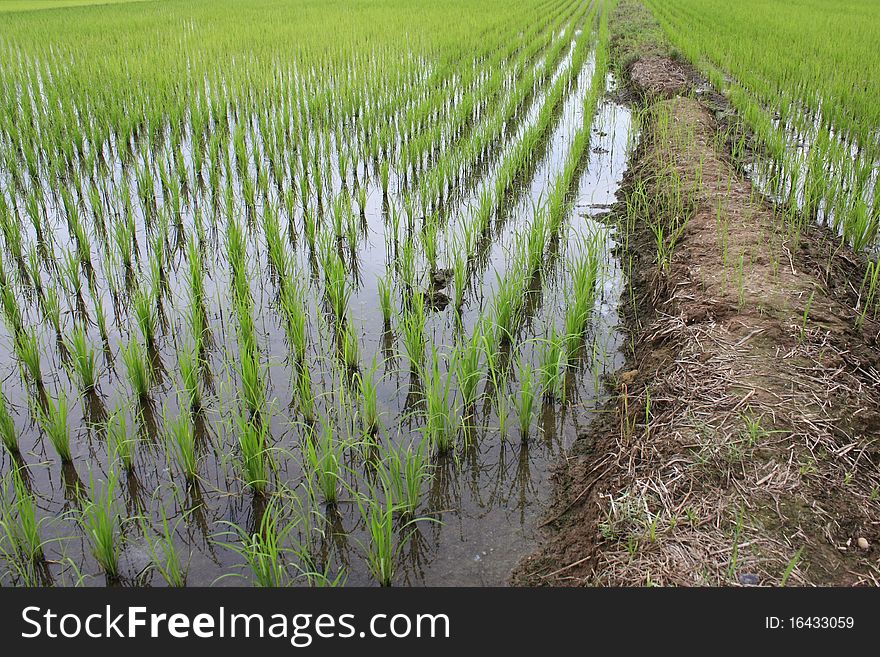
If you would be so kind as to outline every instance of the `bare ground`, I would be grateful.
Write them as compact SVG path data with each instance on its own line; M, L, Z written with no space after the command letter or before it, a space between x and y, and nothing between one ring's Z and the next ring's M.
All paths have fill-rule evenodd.
M864 272L864 261L825 229L788 227L734 165L708 98L697 100L691 92L695 72L651 48L619 48L616 57L626 57L630 88L649 105L644 133L614 215L629 228L620 256L631 265L627 328L632 338L628 369L618 375L616 399L590 435L581 438L556 476L556 499L548 514L546 538L540 550L521 562L511 577L519 585L878 585L880 577L880 326L869 319L857 327L858 287ZM631 2L622 2L611 27L620 33L647 19ZM658 262L657 227L664 229L664 248L672 253L665 262Z

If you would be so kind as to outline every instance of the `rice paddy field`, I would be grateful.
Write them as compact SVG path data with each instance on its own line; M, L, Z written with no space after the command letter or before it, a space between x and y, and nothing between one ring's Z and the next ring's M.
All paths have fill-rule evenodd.
M727 95L744 121L749 125L765 156L751 171L763 190L809 218L817 219L833 227L858 249L875 248L880 220L880 187L877 182L880 153L880 57L875 46L880 35L880 4L866 0L835 3L834 10L820 0L798 0L790 2L751 0L734 4L713 0L646 1L674 45L700 67L714 87Z
M0 582L4 585L499 585L536 544L551 492L551 473L608 402L607 378L623 366L626 343L618 307L630 292L620 248L627 228L607 219L638 139L641 114L616 93L622 70L610 63L609 19L616 0L336 0L174 0L109 3L0 1L0 438ZM860 251L872 253L878 232L878 70L876 2L851 0L843 13L816 2L646 0L671 42L729 97L762 148L749 173L799 221L823 221ZM861 283L864 315L878 311L877 265Z
M2 397L4 582L20 584L386 584L503 583L513 563L532 545L551 467L602 400L601 378L620 348L614 307L623 281L610 253L614 231L591 217L613 201L629 145L630 111L603 100L607 84L607 2L294 2L152 2L7 13L0 33L3 262Z

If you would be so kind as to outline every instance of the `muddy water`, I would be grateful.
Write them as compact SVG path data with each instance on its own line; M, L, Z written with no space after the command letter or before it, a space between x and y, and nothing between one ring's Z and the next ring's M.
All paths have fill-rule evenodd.
M233 417L239 385L235 369L237 344L229 300L230 279L225 256L224 222L213 216L207 193L198 195L182 214L185 231L193 232L198 219L205 224L207 291L211 339L204 389L206 412L195 427L202 445L199 486L185 486L163 443L164 419L177 416L177 350L186 342L186 268L183 250L174 250L154 361L159 379L139 420L133 413L120 348L137 335L127 302L113 303L107 278L120 272L98 265L94 283L111 327L107 352L92 321L87 327L90 341L98 350L100 378L96 394L80 395L67 372L53 331L44 325L35 300L23 303L26 326L38 326L45 390L53 399L63 390L70 399L74 468L60 468L51 446L36 425L28 403L35 395L20 377L8 326L0 327L3 390L13 414L38 507L46 520L41 526L56 583L104 584L79 527L65 512L76 509L85 490L107 477L107 450L99 423L118 404L128 408L129 426L141 436L135 473L121 478L116 495L123 515L144 514L155 521L159 503L177 523L176 540L188 566L190 584L239 584L243 580L220 575L243 571L239 555L221 544L229 522L252 529L259 510L236 474ZM550 469L578 433L589 429L589 412L602 401L601 375L619 364L616 307L622 279L612 253L614 233L598 219L602 207L612 201L625 167L630 118L624 107L601 105L592 136L590 157L581 177L555 265L546 272L539 308L517 337L521 357L536 363L535 345L551 325L561 327L569 278L563 262L581 246L580 235L594 235L603 257L602 295L567 407L546 406L523 443L512 419L504 435L493 405L478 414L471 446L454 459L438 459L419 514L432 519L404 529L397 584L503 584L512 565L534 545L536 526L548 494ZM233 172L229 180L247 237L254 315L268 383L276 480L309 507L324 558L332 572L345 571L348 584L372 583L363 561L364 526L352 494L345 494L337 510L329 510L305 496L301 449L304 432L291 397L292 364L275 304L277 290L266 262L259 212L251 219L243 209L241 183ZM419 424L409 411L411 376L395 324L387 332L379 311L376 281L391 265L386 241L390 212L406 212L397 198L385 203L376 175L364 165L357 170L368 191L357 248L348 258L356 283L348 318L357 332L362 373L376 357L380 410L387 440L404 443L419 438ZM450 309L429 316L427 340L447 355L459 332L469 333L492 294L496 274L504 275L505 253L516 234L531 223L534 202L541 198L563 165L572 134L581 121L581 102L592 71L591 58L568 93L539 162L500 222L474 294L457 324ZM308 361L320 412L331 413L342 384L334 362L332 333L323 312L322 281L312 277L312 257L303 238L300 208L290 216L280 210L278 220L290 242L290 251L307 287L310 316ZM161 584L158 575L136 580L148 561L147 547L135 522L124 525L123 573L127 582ZM149 256L147 218L136 209L136 232L140 257L146 266ZM53 247L57 258L72 245L64 220L57 219ZM137 181L116 163L111 188L137 190ZM544 96L539 92L518 122L515 135L534 121ZM328 184L336 191L357 184L335 174ZM70 329L77 304L63 305L65 331ZM550 77L551 85L571 62L571 49ZM266 154L254 131L248 131L248 148ZM84 306L94 319L94 305L84 281ZM350 487L364 489L351 461ZM13 466L5 452L0 461L4 474ZM184 143L184 161L192 173L191 151ZM491 184L495 168L489 167L484 178ZM403 184L392 171L392 189ZM422 282L427 278L427 265L421 262Z

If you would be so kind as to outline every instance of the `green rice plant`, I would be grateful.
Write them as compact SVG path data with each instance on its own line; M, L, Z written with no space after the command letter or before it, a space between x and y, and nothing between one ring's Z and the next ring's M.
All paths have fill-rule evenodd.
M543 340L541 344L540 387L544 392L545 398L560 401L564 400L564 374L565 352L562 339L557 333L555 327L551 327L548 337Z
M467 259L460 254L453 262L454 300L454 305L456 309L460 309L463 303L467 284Z
M151 531L143 517L140 521L142 534L146 540L151 559L151 567L158 572L164 581L171 587L184 587L186 583L188 564L184 564L176 544L175 537L180 525L186 518L189 513L184 513L173 523L169 520L167 511L161 501L159 505L160 525L158 532Z
M535 413L536 401L539 395L539 390L536 389L534 373L530 364L519 355L519 395L516 400L516 406L519 420L521 436L524 441L527 439L532 419Z
M298 284L289 280L281 289L281 305L285 320L285 328L288 341L298 362L304 362L307 344L306 319L306 314L303 299L303 293Z
M202 255L197 242L195 236L190 236L187 247L187 255L189 290L191 302L196 305L203 306L205 297L204 268Z
M19 360L23 371L33 384L38 388L42 387L43 383L40 360L40 348L35 329L30 329L25 329L15 334L14 339L14 348Z
M239 413L236 419L236 428L239 448L241 455L241 469L246 485L251 488L255 495L262 496L266 494L271 480L271 467L269 444L269 425L268 418L247 417Z
M391 585L395 571L395 563L398 550L395 546L394 535L394 517L395 507L390 494L386 489L384 503L372 496L358 497L358 505L368 533L369 541L365 546L367 566L370 572L379 584L384 587Z
M198 479L198 471L199 457L194 430L188 411L181 412L174 418L169 418L167 412L163 411L163 419L166 450L176 461L181 472L188 483L195 483Z
M307 364L304 362L295 368L297 372L295 386L295 392L298 404L305 420L309 424L314 423L315 414L314 410L315 402L315 397L313 392L310 372Z
M125 410L118 406L107 418L105 422L105 432L108 448L108 454L111 460L119 459L128 472L133 471L138 441L136 434L129 436Z
M109 336L107 324L107 318L103 304L100 298L93 295L92 298L95 315L95 320L98 326L99 334L105 345L109 343Z
M789 562L784 570L783 575L780 581L780 587L785 587L792 574L802 558L804 548L803 546L798 549Z
M286 560L290 551L285 545L295 528L294 524L283 520L278 505L273 501L268 504L260 519L259 527L252 534L237 525L223 521L231 530L224 533L238 540L236 543L223 544L243 558L250 571L255 585L262 587L277 587L286 586L291 583L291 577Z
M16 577L17 583L27 586L38 586L42 583L39 572L39 565L44 559L44 547L47 542L41 538L41 526L44 520L38 518L37 507L19 468L15 467L0 482L0 557L10 573ZM11 486L7 485L11 479Z
M42 305L46 319L55 330L57 334L61 334L61 309L60 302L57 291L54 287L48 285L42 297Z
M111 580L119 577L119 561L122 550L122 516L114 499L117 477L114 470L110 469L107 479L100 491L94 479L90 477L91 487L90 499L86 501L77 518L90 546L93 556Z
M343 361L348 371L351 373L357 372L359 368L359 342L352 323L350 321L345 323L345 328L342 333L341 337L342 343L342 353Z
M397 508L407 517L412 517L420 504L424 487L431 477L431 467L428 461L428 455L425 442L418 442L416 446L410 445L405 448L398 445L391 445L383 450L383 456L380 467L380 472L386 488L391 494Z
M405 308L401 321L401 327L404 346L412 368L415 372L420 368L425 356L425 333L426 317L423 295L415 294L409 307Z
M398 260L398 265L400 278L405 290L412 291L416 285L416 248L411 235L408 235L406 239L403 241Z
M241 382L241 389L243 402L253 417L259 417L265 412L267 397L265 379L265 372L257 350L245 348L239 352L238 365Z
M156 310L156 294L153 292L147 292L139 288L135 292L132 300L132 304L136 321L144 341L145 345L154 345L156 336L157 324L158 320Z
M328 241L325 246L325 250L323 263L325 279L325 288L328 302L337 322L343 322L346 316L348 304L352 291L348 281L345 265L343 261L336 251L334 246Z
M374 435L379 431L379 420L377 396L377 391L375 379L375 375L378 365L374 358L372 365L365 375L358 375L358 381L361 394L361 412L365 434Z
M122 357L132 391L139 402L144 403L149 402L149 394L154 378L153 370L146 352L138 340L132 339L122 351Z
M426 418L423 430L426 438L431 446L439 453L446 453L454 447L458 424L455 418L455 410L452 404L450 392L452 377L447 374L444 378L440 371L438 351L432 347L432 357L430 367L426 367L423 374Z
M316 480L318 488L322 495L325 503L330 506L335 506L338 501L339 485L341 481L342 449L342 444L334 439L332 423L327 419L323 419L319 434L312 430L307 431L305 439L305 451L306 463Z
M87 392L95 389L97 377L97 363L95 353L89 344L85 331L82 326L75 326L70 337L66 341L66 346L71 359L72 367L78 376L83 390Z
M22 328L22 315L16 295L14 287L8 283L4 283L0 295L0 300L2 303L4 314L8 324L13 333L19 332Z
M19 454L18 439L13 417L10 413L5 395L0 386L0 440L10 454Z
M481 326L477 325L470 339L461 346L456 348L453 354L452 362L458 388L462 398L462 403L465 409L471 409L476 405L478 385L482 378L481 362L482 346L483 340Z
M65 463L72 463L68 406L68 400L63 392L59 392L57 401L46 395L45 400L45 407L38 404L34 404L35 413L43 430L61 459Z
M390 271L385 276L378 279L378 289L380 305L385 326L390 326L392 307L392 283Z
M574 357L582 341L582 337L594 309L599 266L598 248L594 240L586 244L586 253L580 256L575 263L572 282L573 288L566 314L565 323L565 346L570 362Z
M200 367L197 352L193 349L183 347L178 352L178 367L181 378L182 391L186 404L186 408L194 414L197 414L202 410L203 404L200 381Z

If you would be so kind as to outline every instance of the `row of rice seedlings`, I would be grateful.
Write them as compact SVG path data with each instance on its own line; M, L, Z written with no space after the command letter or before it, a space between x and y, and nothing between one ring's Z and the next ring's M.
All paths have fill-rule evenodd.
M570 84L582 66L585 56L583 45L590 39L588 33L578 38L574 58L564 74L559 76L544 100L535 122L526 129L501 161L495 179L494 185L485 187L480 195L480 200L470 219L475 225L475 234L487 234L489 222L499 204L503 201L514 184L536 157L538 145L550 130L557 108ZM475 254L469 250L467 259L472 260ZM474 239L469 246L473 249L478 243Z
M544 46L536 40L522 52L524 60L517 70L527 70L527 74L518 79L513 90L509 93L505 103L497 104L495 114L489 114L481 126L470 135L470 140L460 140L456 147L447 151L447 159L440 161L430 175L422 181L421 190L424 205L438 205L444 189L462 181L458 179L450 180L450 172L466 171L472 169L476 160L485 154L509 130L511 122L521 111L528 97L541 90L551 71L556 67L563 55L570 38L570 26L582 19L581 11L587 8L583 6L564 16L554 27L554 31L562 25L568 22L569 30L560 30L566 38L550 39L553 45L536 71L524 63L531 60Z

